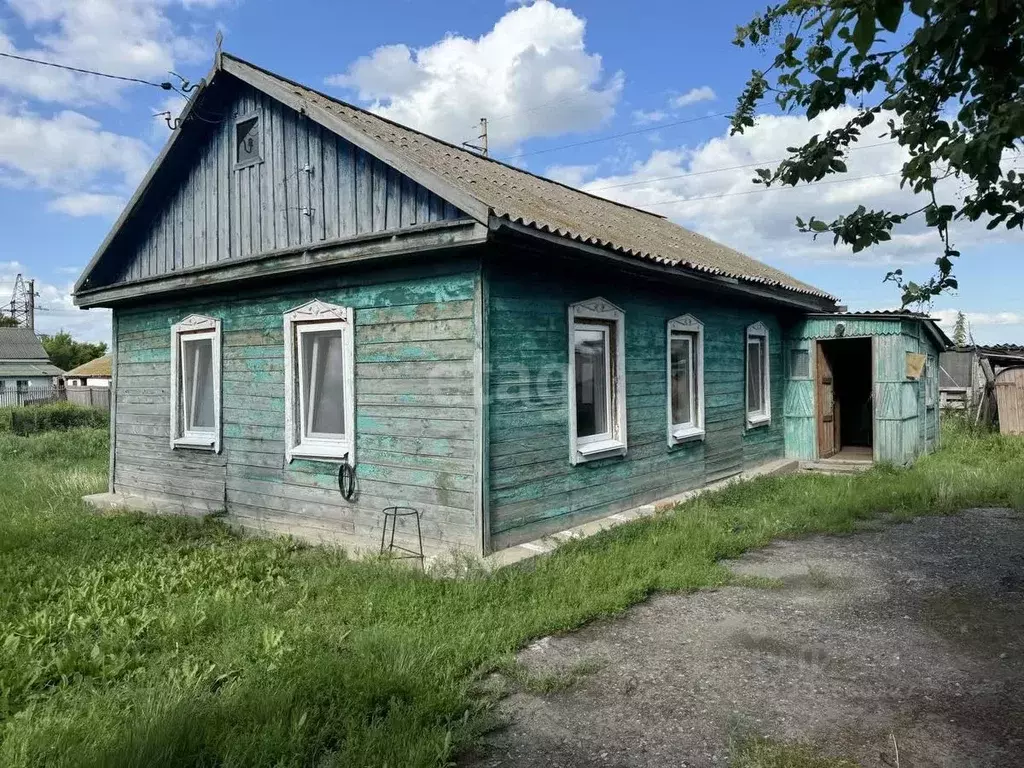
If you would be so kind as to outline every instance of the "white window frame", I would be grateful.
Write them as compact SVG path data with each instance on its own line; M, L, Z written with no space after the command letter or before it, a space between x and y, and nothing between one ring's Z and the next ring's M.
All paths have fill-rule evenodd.
M318 300L313 300L284 314L285 366L285 413L286 457L289 462L302 458L355 464L355 394L354 309L331 304ZM340 330L342 340L345 434L340 437L329 437L306 433L304 422L306 412L301 361L301 335L305 333Z
M624 311L601 297L573 304L568 307L568 377L570 460L572 465L609 457L625 455L627 451L627 432L626 409ZM578 438L577 433L575 355L575 335L577 328L609 330L610 324L610 339L614 347L614 356L609 351L608 372L610 380L608 390L611 401L609 405L609 430L603 434Z
M747 427L752 428L771 424L771 385L770 362L770 335L767 326L760 321L747 327L744 342L744 358L746 362L744 380L744 390L746 419ZM751 365L749 345L752 339L760 339L763 346L764 353L761 384L763 408L759 411L752 411L749 399L749 378Z
M172 449L187 449L220 452L222 440L221 374L222 368L221 341L221 319L199 315L190 315L172 327L171 350L170 443ZM182 399L184 395L183 388L182 366L184 358L182 352L184 341L195 341L209 338L212 342L212 366L214 409L214 428L212 433L188 430L184 421L187 412Z
M704 325L692 315L684 315L668 321L666 332L667 413L668 431L668 444L671 446L686 442L705 439L704 354ZM691 337L691 351L690 370L694 372L694 381L695 391L691 386L690 399L690 407L691 421L679 424L673 423L672 395L672 339L674 333L682 333Z

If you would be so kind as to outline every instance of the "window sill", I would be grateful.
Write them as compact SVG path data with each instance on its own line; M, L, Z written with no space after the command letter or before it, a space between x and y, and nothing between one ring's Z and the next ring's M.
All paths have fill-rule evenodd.
M705 435L705 429L698 427L681 427L673 429L670 433L672 445L704 440Z
M289 450L288 461L300 459L326 461L340 463L346 461L351 453L351 448L347 445L319 445L301 444Z
M193 450L216 451L216 446L215 441L213 437L181 437L175 439L173 446L175 449L180 448Z
M754 415L756 416L747 415L747 428L751 429L770 425L771 421L771 415Z
M625 455L626 451L626 445L623 441L615 439L608 439L576 446L577 463L592 461L599 459L616 456Z

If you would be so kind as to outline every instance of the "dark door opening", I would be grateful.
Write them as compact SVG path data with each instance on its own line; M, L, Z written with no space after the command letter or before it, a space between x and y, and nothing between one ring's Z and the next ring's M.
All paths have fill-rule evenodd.
M872 341L869 337L818 341L817 360L817 398L819 458L855 458L870 460L873 452L873 409L872 394L873 388Z

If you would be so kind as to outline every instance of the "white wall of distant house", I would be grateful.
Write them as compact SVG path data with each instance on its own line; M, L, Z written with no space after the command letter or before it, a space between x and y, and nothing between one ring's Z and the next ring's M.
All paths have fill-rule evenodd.
M55 379L52 377L33 377L16 376L12 377L0 377L0 390L6 390L13 391L17 388L18 382L27 382L27 388L52 388L55 384Z
M111 380L109 377L74 377L66 380L66 385L70 386L109 387Z

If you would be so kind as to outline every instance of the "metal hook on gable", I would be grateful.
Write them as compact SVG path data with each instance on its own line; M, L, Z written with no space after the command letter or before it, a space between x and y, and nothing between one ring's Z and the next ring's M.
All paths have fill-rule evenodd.
M174 118L169 110L163 112L155 113L152 117L163 117L170 131L178 130L182 122L181 118Z
M185 93L189 93L201 87L205 84L205 80L201 78L197 83L191 83L190 81L174 71L170 71L169 74L179 79L181 82L180 90Z

